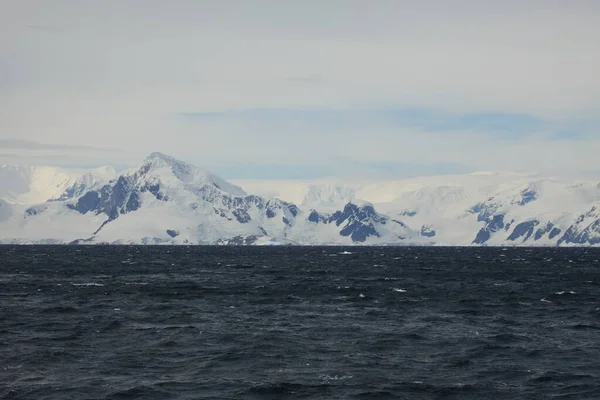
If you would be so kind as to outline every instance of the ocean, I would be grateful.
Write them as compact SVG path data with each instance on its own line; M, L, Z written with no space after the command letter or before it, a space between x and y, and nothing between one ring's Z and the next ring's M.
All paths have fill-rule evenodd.
M496 399L600 399L600 249L582 248L302 247L209 247L1 246L0 251L0 399Z

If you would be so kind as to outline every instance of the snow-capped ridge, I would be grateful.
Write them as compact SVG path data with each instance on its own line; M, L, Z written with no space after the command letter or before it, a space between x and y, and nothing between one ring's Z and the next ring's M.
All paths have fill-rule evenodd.
M353 199L348 203L355 205L360 208L368 207L373 208L374 208L374 204L368 201L360 199Z
M140 179L144 179L156 183L160 182L164 185L174 187L181 186L182 183L190 188L194 187L211 186L222 191L234 196L245 196L248 194L240 187L232 184L219 177L213 173L167 155L159 152L152 152L146 159L142 166L129 171L126 175L137 175Z
M152 152L147 156L145 160L149 161L157 159L161 159L167 162L172 163L185 163L185 162L178 160L171 156L165 154L161 152Z
M252 194L210 172L162 153L151 153L139 166L118 175L109 167L85 171L54 168L4 166L0 168L0 243L17 243L201 244L225 244L229 245L272 244L454 245L513 246L523 245L566 246L600 245L600 185L596 182L543 177L538 175L492 171L480 173L370 182L292 181L259 183L246 186Z
M82 192L98 184L106 182L116 175L114 168L110 167L100 167L89 170L41 166L6 165L0 166L0 198L10 203L19 204L35 204L61 198L66 199L76 192Z

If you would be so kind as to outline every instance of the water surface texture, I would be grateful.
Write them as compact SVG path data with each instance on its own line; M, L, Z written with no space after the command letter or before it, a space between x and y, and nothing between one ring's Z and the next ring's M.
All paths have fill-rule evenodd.
M600 251L596 249L523 249L457 248L148 247L0 246L0 399L431 399L600 398Z

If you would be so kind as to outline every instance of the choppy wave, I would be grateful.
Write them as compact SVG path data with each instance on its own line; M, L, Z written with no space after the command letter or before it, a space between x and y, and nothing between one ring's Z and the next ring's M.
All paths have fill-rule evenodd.
M84 398L105 399L204 398L227 399L344 399L445 398L600 398L600 348L597 344L600 327L600 251L596 249L326 248L152 247L0 247L0 399L47 399Z

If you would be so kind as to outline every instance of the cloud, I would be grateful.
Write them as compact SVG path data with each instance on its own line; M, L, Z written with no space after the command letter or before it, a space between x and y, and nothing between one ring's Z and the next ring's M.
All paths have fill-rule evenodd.
M532 115L515 113L494 113L488 112L456 113L420 108L346 109L316 108L299 108L295 109L277 108L268 109L252 109L217 112L183 113L182 117L189 122L202 122L202 120L218 120L222 122L236 120L241 121L245 124L261 124L266 131L273 128L280 130L290 128L285 124L291 121L302 121L306 128L324 128L330 126L381 126L403 128L418 128L424 131L465 131L478 132L482 134L513 136L517 137L546 130L551 130L573 128L585 133L589 129L600 127L600 121L587 121L589 126L584 126L582 121L566 121L558 122L539 118Z
M326 162L329 158L394 162L465 164L477 168L559 168L572 170L593 165L598 150L597 122L600 105L600 52L600 3L592 0L557 1L547 0L488 2L460 0L405 2L394 0L255 1L230 3L216 0L131 1L7 0L0 19L0 138L85 147L118 148L130 163L157 149L206 165L237 163L306 164ZM191 123L180 118L183 113L214 115L213 120ZM319 121L307 122L306 115L288 110L323 110ZM267 110L269 114L262 120L252 115L238 116L246 110ZM92 149L77 149L82 157ZM579 151L575 158L565 151Z
M118 151L114 149L91 146L77 146L62 144L53 144L41 143L29 140L17 139L0 139L0 148L7 149L24 149L47 150L81 150L104 151Z
M60 32L60 29L55 28L53 27L41 25L37 25L30 24L26 25L27 28L43 32L48 33L56 32Z

